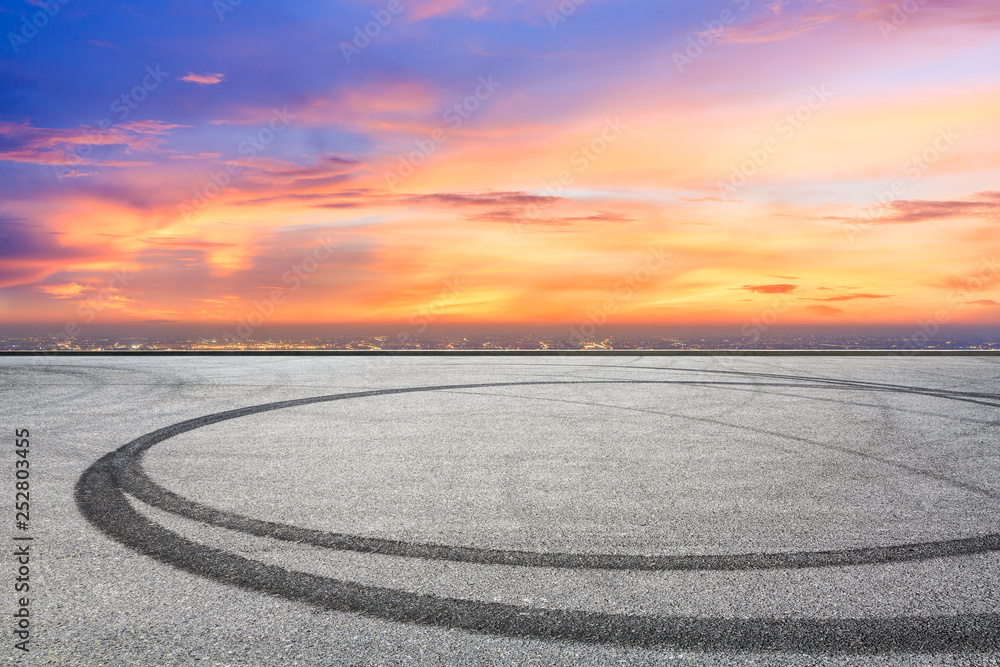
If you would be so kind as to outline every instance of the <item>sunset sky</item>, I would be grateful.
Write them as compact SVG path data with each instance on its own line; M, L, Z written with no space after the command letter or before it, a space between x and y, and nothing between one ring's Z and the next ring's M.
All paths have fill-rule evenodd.
M358 0L354 2L215 0L92 2L81 0L6 0L0 4L0 318L5 324L80 325L171 322L229 327L257 311L268 324L410 322L431 312L438 323L580 323L597 314L616 324L726 324L739 328L757 320L816 326L875 323L909 326L928 321L984 325L1000 323L1000 9L995 0L709 0L694 2L662 0Z

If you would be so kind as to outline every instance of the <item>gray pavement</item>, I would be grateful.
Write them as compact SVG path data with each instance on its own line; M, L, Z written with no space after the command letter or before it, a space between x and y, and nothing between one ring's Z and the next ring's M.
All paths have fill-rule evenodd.
M6 431L31 430L32 636L28 658L6 641L4 658L25 664L302 665L377 664L1000 665L1000 360L996 357L246 357L50 357L0 358L0 418ZM12 560L1 597L8 620L15 604ZM4 502L13 525L13 490Z

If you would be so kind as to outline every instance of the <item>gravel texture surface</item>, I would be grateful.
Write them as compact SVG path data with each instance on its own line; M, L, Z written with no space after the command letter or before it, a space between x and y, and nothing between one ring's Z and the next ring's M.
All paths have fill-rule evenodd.
M31 431L31 531L31 554L31 653L17 651L9 627L3 653L10 663L63 665L622 664L739 665L994 665L1000 662L1000 363L997 357L252 357L50 357L0 358L0 420L13 441L14 428ZM8 559L4 617L10 627L16 562ZM10 442L7 510L13 527L14 450Z

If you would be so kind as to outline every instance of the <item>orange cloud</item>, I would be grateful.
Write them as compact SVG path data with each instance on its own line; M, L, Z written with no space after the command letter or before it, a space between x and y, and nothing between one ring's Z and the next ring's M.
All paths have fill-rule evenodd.
M85 286L74 282L61 285L51 285L39 287L40 291L51 295L57 298L74 298L79 296L85 291L90 289L89 285Z
M787 284L773 284L769 285L745 285L739 289L756 293L769 294L785 294L794 291L797 287L797 285Z
M843 309L825 305L809 305L805 310L811 313L824 317L831 317L839 315L843 313Z
M865 293L854 293L829 297L808 299L814 301L824 301L828 302L839 301L844 301L860 299L879 299L890 298L892 295L884 295Z

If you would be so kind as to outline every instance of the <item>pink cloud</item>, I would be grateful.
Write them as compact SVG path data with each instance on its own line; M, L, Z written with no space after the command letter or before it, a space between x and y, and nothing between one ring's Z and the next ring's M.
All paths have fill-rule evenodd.
M923 0L914 5L906 5L898 0L843 0L844 7L854 9L857 20L879 24L885 36L893 34L896 30L918 24L936 27L949 26L972 26L990 28L996 28L1000 21L1000 7L989 0Z
M1000 201L994 192L984 192L975 194L970 200L949 201L921 200L901 200L890 203L891 214L874 222L885 223L916 223L930 220L969 216L997 219L1000 215Z
M838 18L838 13L826 13L806 16L784 13L780 10L770 15L765 15L747 24L735 26L715 35L709 32L703 34L717 43L726 44L759 43L783 41L825 26Z
M704 36L720 44L758 43L782 41L816 30L841 19L882 25L884 33L889 34L903 27L919 23L933 26L970 25L993 27L1000 23L1000 7L987 0L922 0L912 11L904 10L899 0L800 0L794 4L787 0L775 0L765 5L768 11L759 13L749 20L730 27L720 33L704 32Z
M185 76L180 78L179 80L205 85L212 85L220 83L225 80L225 75L220 73L210 73L202 74L190 73Z
M124 145L128 151L153 151L162 144L163 138L173 130L183 126L154 120L143 121L133 121L107 126L103 129L85 126L77 128L58 129L34 127L25 122L0 121L0 135L8 146L0 151L0 160L48 165L95 165L119 167L150 164L136 161L104 160L90 157L85 150L87 146L106 145Z
M474 4L482 6L483 2L469 2L469 0L424 0L421 2L414 2L415 6L411 13L411 20L421 20L435 16L444 15L460 11L467 12L471 10L470 6Z

